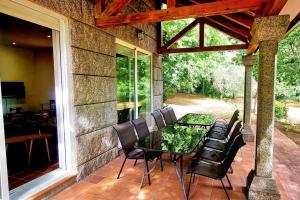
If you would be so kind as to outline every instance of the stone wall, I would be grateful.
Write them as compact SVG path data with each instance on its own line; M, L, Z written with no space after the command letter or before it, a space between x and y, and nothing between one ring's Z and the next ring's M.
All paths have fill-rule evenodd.
M115 38L118 38L147 50L153 52L153 67L154 109L162 107L162 69L161 58L156 53L156 28L155 24L126 26L106 29L100 29L94 26L94 5L92 0L30 0L36 3L61 14L69 18L70 36L70 47L72 63L72 70L74 93L74 114L75 118L74 137L76 137L76 151L78 174L78 179L81 179L97 169L107 163L118 155L117 142L117 136L112 130L112 125L117 124L116 95ZM154 8L155 1L145 0L135 0L122 12L145 11ZM137 40L137 30L142 29L145 34L144 40Z

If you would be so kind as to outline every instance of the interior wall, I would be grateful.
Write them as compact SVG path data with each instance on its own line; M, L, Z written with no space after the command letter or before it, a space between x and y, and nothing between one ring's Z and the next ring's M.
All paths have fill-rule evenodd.
M7 111L6 108L6 100L8 104L8 107L22 107L22 110L25 111L31 109L30 104L32 100L33 94L33 82L32 82L34 71L34 52L30 50L0 45L0 61L1 65L0 70L0 78L2 82L17 81L24 82L25 88L25 101L15 100L17 99L3 99L3 111L5 115Z
M21 48L0 45L0 61L1 65L0 70L0 77L1 81L6 82L12 82L16 81L20 82L24 82L25 88L25 99L7 99L3 99L3 106L4 114L8 113L7 112L6 107L6 102L8 105L8 109L11 108L21 107L23 109L20 111L36 111L38 112L41 108L41 104L49 103L49 100L55 98L54 87L54 81L53 62L52 49L42 49L36 50Z

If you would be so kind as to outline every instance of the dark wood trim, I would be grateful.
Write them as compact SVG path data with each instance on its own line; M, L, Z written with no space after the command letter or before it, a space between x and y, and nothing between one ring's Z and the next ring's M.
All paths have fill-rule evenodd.
M164 54L179 53L183 53L198 52L215 51L220 51L235 50L246 49L248 48L248 44L240 44L236 45L229 45L215 46L199 47L189 48L185 48L167 49L161 49L157 52L160 54Z

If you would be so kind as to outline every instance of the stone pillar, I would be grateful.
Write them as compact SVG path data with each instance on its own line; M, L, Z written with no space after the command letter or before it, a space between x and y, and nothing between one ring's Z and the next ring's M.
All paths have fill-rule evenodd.
M252 26L252 33L253 37L251 42L257 43L259 46L259 68L258 91L257 127L256 132L256 148L255 169L248 175L248 186L249 190L248 197L250 200L271 199L280 199L280 195L275 180L272 175L273 148L274 126L274 111L276 70L276 56L278 48L278 41L285 35L289 22L289 18L288 14L283 16L273 16L256 18Z
M246 55L248 56L243 56L242 60L244 65L245 65L245 74L244 93L244 118L243 116L244 125L243 132L242 130L244 140L246 141L253 142L254 140L254 135L251 129L251 110L252 90L252 70L253 66L256 61L256 56L254 55Z

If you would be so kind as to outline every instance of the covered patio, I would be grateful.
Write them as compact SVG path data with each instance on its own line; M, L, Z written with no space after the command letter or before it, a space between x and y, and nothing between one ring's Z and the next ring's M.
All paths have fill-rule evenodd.
M120 165L122 164L123 156L119 156L108 164L90 175L83 180L73 185L54 196L50 199L57 200L72 199L85 200L134 199L152 199L179 200L184 199L181 190L176 173L170 163L165 162L165 171L161 172L158 166L151 176L153 182L151 186L146 185L140 190L140 182L143 171L143 163L141 162L133 168L134 161L129 161L125 166L124 173L120 179L116 179ZM300 148L286 136L276 129L275 131L274 150L274 155L273 166L274 164L273 176L277 177L276 181L281 195L281 200L296 200L300 198L299 182L298 178L300 175ZM230 198L238 200L247 199L246 186L246 178L249 172L254 167L255 147L255 142L248 142L246 146L240 151L233 165L234 173L229 175L231 181L233 186L233 190L229 191ZM209 200L226 199L226 196L219 181L203 177L197 176L191 190L190 199L196 200L198 199ZM191 160L185 160L186 167ZM255 127L251 128L255 131ZM169 158L167 154L165 158Z
M263 1L259 0L239 1L232 0L224 1L185 1L177 0L158 1L156 10L142 12L138 11L124 14L121 12L131 1L113 1L107 5L104 1L96 0L95 21L97 27L106 28L128 25L152 23L158 23L158 37L157 52L161 54L232 50L247 49L247 55L244 55L242 61L245 66L245 82L244 95L243 132L244 140L248 141L247 145L239 154L233 165L233 174L229 176L233 181L234 188L230 193L231 199L293 199L298 197L297 186L293 177L297 177L298 170L290 169L293 167L282 160L289 161L294 157L283 155L280 149L290 150L293 145L289 145L290 141L277 130L274 140L274 101L276 69L276 56L279 42L291 28L289 15L279 15L282 9L287 1L271 0ZM127 163L125 172L120 180L115 179L123 156L121 156L78 183L57 195L54 199L64 198L69 194L70 198L79 199L165 199L182 199L176 176L171 164L166 164L164 173L156 171L152 178L154 184L140 189L136 183L140 181L143 169L143 165L132 168L132 163ZM212 199L225 199L226 197L218 182L198 177L194 184L200 187L192 187L191 199L203 198ZM259 66L257 123L255 127L251 127L251 87L252 68L256 61L256 53L259 48ZM205 46L205 25L211 26L241 42L240 44L216 46ZM163 31L160 22L170 20L183 19L186 18L194 18L195 20L167 42L163 42ZM199 26L199 47L176 48L174 44L196 26ZM281 175L283 171L292 176L288 180ZM184 164L185 168L189 165L190 159L185 159ZM142 30L137 36L143 38ZM276 145L274 152L274 142Z
M228 51L246 49L247 53L242 57L242 62L245 67L244 107L242 115L243 121L242 137L247 143L238 153L232 165L233 173L227 173L234 188L227 190L231 199L300 199L300 187L298 177L300 177L300 147L274 127L275 86L276 74L276 57L279 42L299 23L299 14L290 10L294 0L288 9L283 9L289 0L165 0L157 1L103 0L87 1L83 0L76 6L67 1L63 6L70 9L62 9L54 3L34 0L34 2L68 16L63 23L70 24L70 45L64 53L65 58L72 57L72 68L62 71L62 82L66 82L63 92L58 94L67 96L61 105L61 115L66 121L64 125L66 134L62 130L61 138L72 138L65 141L67 145L60 148L67 152L62 159L65 164L60 164L67 175L48 186L41 189L29 199L49 198L54 200L73 199L79 200L142 199L148 200L167 199L207 199L214 200L227 198L220 181L197 175L188 197L183 186L183 193L173 163L176 167L176 157L170 163L170 154L163 153L164 172L159 170L160 162L154 163L158 166L150 173L152 184L148 186L146 178L142 188L140 184L145 172L144 162L139 160L136 166L133 160L128 160L119 179L117 177L125 156L118 144L117 135L112 127L120 123L119 112L126 109L128 115L122 120L129 121L143 116L155 131L154 121L149 114L163 107L163 71L161 54L219 51ZM118 97L117 84L118 75L116 63L126 56L131 59L133 69L129 75L128 84L134 92L132 102L120 104ZM148 99L142 99L148 103L143 114L140 109L138 89L142 91L138 84L144 80L138 80L138 69L139 55L148 55L147 76ZM213 46L205 46L205 25L208 25L237 40L237 44ZM193 18L192 22L168 41L164 41L161 22L188 18ZM252 68L259 57L259 72L257 96L257 124L251 124ZM199 46L179 48L174 44L196 26L199 26ZM185 174L192 160L192 156L181 156L183 163L184 185L188 185L190 175ZM30 185L26 187L31 195L33 190ZM82 17L77 11L77 6L82 13ZM62 36L66 36L68 32L62 32ZM224 179L225 187L229 183ZM70 108L62 110L63 106Z

